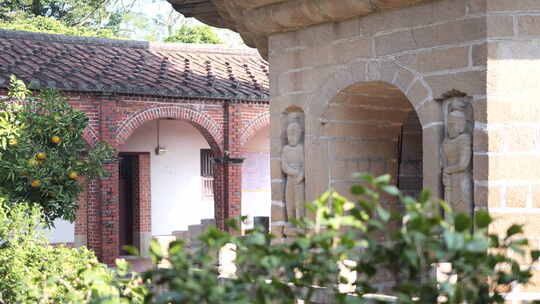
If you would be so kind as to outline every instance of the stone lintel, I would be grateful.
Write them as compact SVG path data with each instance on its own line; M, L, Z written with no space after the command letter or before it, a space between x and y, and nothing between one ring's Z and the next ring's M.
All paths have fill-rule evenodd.
M228 28L239 33L249 46L257 47L265 58L268 51L267 39L270 34L292 31L311 26L324 23L336 22L356 17L365 16L383 10L401 8L435 0L299 0L168 0L176 10L189 17L193 17L213 26Z

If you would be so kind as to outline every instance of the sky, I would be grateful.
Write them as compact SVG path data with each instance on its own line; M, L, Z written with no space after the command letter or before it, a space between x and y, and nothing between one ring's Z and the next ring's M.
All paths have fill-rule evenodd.
M158 23L164 23L172 12L175 21L175 27L179 27L181 24L186 23L192 25L203 24L193 18L186 18L174 11L170 3L165 0L137 0L131 11L137 15L127 19L128 21L123 24L122 28L129 33L130 38L140 40L161 40L168 36L167 31L167 26L163 24L159 27ZM215 28L214 30L227 45L234 46L243 46L242 40L238 34L226 29L219 29Z

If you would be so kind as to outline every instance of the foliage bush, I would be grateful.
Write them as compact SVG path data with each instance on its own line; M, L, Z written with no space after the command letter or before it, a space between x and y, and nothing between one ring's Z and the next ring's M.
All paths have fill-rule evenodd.
M0 173L0 190L9 197L8 203L28 203L41 206L45 221L50 225L57 217L74 222L77 206L77 199L82 187L79 182L80 177L95 178L106 175L103 165L112 158L114 152L108 144L100 143L89 149L82 135L88 124L88 119L83 112L73 109L69 104L67 99L54 90L44 90L36 96L31 96L23 82L12 78L12 85L8 99L0 103Z
M478 303L504 303L502 292L510 291L514 283L527 284L531 277L531 263L536 263L540 253L536 251L527 251L528 241L520 237L522 226L512 225L504 236L489 234L488 227L493 220L486 211L477 211L473 220L466 214L453 212L446 203L430 199L425 191L418 200L404 196L393 186L389 185L390 176L375 177L363 176L364 185L357 184L351 189L357 200L350 201L334 192L327 193L308 207L315 216L315 220L305 219L297 222L297 237L281 242L257 229L242 237L213 229L208 230L201 238L203 246L195 251L186 250L181 241L172 243L166 256L154 242L150 249L156 264L165 260L171 267L151 270L144 275L147 280L153 280L153 290L147 297L148 303L293 303L294 299L302 299L311 303L325 294L321 303L365 303L365 298L372 293L381 292L377 282L386 277L393 279L393 285L381 291L393 296L398 303ZM217 251L227 244L235 244L237 271L229 279L219 278ZM357 273L353 294L339 293L339 283L345 283L338 265ZM391 209L381 203L383 197L392 197L401 202L401 210ZM437 268L445 275L438 279L434 274ZM445 263L451 267L441 268Z
M144 287L140 284L140 280L136 275L129 273L125 263L121 264L117 272L110 271L105 265L98 263L94 253L84 248L76 249L49 246L42 231L44 226L39 208L23 204L10 205L0 195L0 303L142 303Z
M191 43L206 44L223 44L223 42L210 26L203 25L195 26L190 26L183 24L174 34L166 38L165 42Z

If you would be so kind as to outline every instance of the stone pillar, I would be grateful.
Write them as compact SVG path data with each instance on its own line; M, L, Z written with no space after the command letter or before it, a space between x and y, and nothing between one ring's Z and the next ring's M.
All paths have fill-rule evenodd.
M476 115L474 168L475 186L475 200L477 208L488 208L491 214L496 220L490 229L496 233L504 233L511 223L524 224L525 237L529 238L530 249L539 249L540 235L540 121L540 108L537 100L540 95L540 81L536 74L540 66L540 48L538 42L540 38L540 18L536 13L539 7L537 2L515 1L504 2L488 1L481 9L486 11L488 16L487 45L480 53L482 60L487 60L487 89L486 96L475 100L474 106ZM526 299L527 293L538 293L540 289L540 276L537 271L528 285L520 287L511 300L520 301Z

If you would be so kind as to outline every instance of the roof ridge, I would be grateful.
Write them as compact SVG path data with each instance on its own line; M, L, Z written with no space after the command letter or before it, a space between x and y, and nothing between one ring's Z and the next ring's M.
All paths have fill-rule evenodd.
M222 54L249 56L259 56L257 49L245 48L234 48L217 44L198 44L176 43L150 42L146 41L114 39L97 37L75 36L71 36L60 34L56 34L33 32L25 31L0 29L0 38L11 39L17 39L37 41L62 43L67 44L75 44L90 45L112 47L140 49L147 49L171 51L184 51L188 52Z

